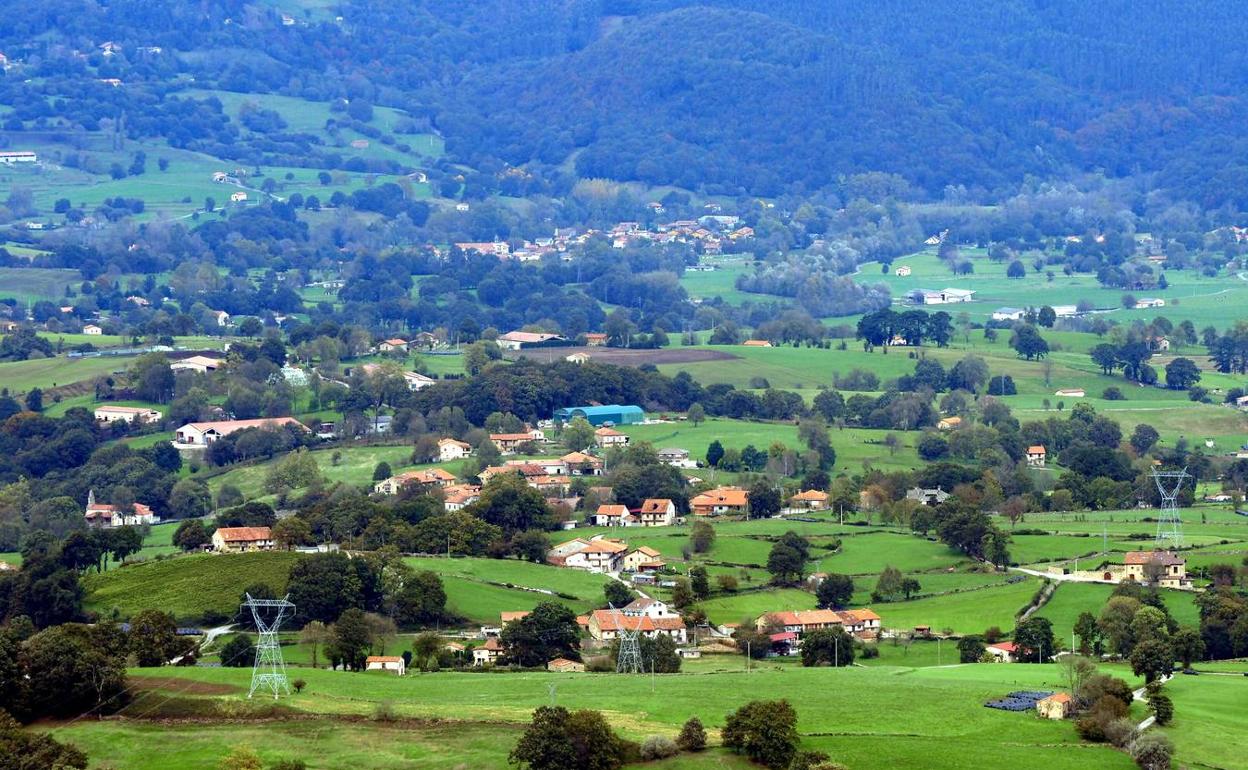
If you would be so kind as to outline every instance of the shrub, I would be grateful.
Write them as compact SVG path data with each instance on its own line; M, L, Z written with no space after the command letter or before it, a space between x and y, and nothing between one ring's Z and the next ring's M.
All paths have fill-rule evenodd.
M296 694L300 693L306 688L307 684L306 680L301 678L297 678L291 682L291 687L295 690Z
M643 761L650 761L664 759L675 755L680 752L675 742L665 736L653 735L646 738L642 743L640 749L640 756Z
M1168 770L1171 766L1173 751L1173 746L1165 736L1154 733L1149 733L1138 738L1131 746L1130 750L1132 758L1142 770Z
M1123 717L1107 723L1103 728L1103 733L1107 742L1120 749L1125 749L1134 741L1137 735L1135 723L1129 717Z
M373 718L377 721L388 722L395 721L398 717L393 702L389 700L382 700L376 705Z
M706 732L700 720L696 717L691 717L682 727L681 731L675 742L681 751L696 752L704 750L706 746Z
M1117 401L1126 400L1124 395L1119 387L1115 386L1111 386L1104 389L1102 393L1102 399L1109 401Z

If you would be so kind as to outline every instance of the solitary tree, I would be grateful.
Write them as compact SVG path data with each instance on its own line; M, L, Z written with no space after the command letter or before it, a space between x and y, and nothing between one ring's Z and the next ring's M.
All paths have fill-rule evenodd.
M832 573L821 579L816 589L817 606L821 608L843 609L851 602L854 589L852 578L848 575Z

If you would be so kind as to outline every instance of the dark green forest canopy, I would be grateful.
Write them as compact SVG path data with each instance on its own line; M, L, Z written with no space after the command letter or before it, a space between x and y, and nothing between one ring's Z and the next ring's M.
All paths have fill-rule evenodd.
M128 132L159 136L224 157L323 155L344 162L305 136L287 133L268 143L236 148L237 130L210 101L175 101L178 73L194 75L196 86L393 106L408 111L411 129L441 132L452 159L485 170L506 163L556 166L573 157L578 174L696 187L712 193L777 195L838 186L842 176L877 170L898 175L919 198L959 184L981 195L1000 194L1029 176L1056 177L1098 168L1113 176L1154 173L1157 185L1210 208L1244 204L1246 139L1244 16L1226 0L1082 3L1077 0L1025 0L988 4L960 0L823 2L738 0L502 0L390 3L348 0L331 12L298 12L294 24L284 25L278 10L234 0L204 5L167 0L110 2L17 0L0 35L0 50L34 68L0 79L0 102L16 107L5 126L10 135L56 115L95 131L100 118L126 113ZM126 89L100 87L99 77L122 77ZM100 42L118 42L121 54L101 57ZM173 55L145 56L139 49L158 45Z

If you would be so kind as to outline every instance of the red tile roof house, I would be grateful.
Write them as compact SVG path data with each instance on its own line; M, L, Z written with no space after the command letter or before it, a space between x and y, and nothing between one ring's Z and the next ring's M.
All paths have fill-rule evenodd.
M1006 641L993 644L986 647L987 654L992 656L995 662L1002 662L1009 663L1016 662L1018 653L1021 651L1015 643Z
M678 616L670 617L651 617L647 615L629 616L618 610L594 610L589 620L589 632L591 637L599 641L610 641L619 637L621 630L638 631L644 636L653 638L661 634L670 635L677 644L684 644L688 636L683 619Z
M663 498L652 498L645 500L636 515L641 526L646 527L671 526L676 522L676 506L672 500Z
M146 505L139 503L134 503L132 513L123 513L116 505L99 503L95 501L94 492L90 489L84 515L88 527L107 528L125 526L134 526L155 524L160 522L160 518Z
M473 666L491 665L497 662L505 650L497 637L490 637L483 645L473 649Z
M626 506L618 504L602 504L590 518L594 526L635 526L636 520L629 512Z
M585 569L592 572L618 572L627 548L623 543L602 539L586 540L578 538L555 546L548 552L547 561L553 565L574 568Z
M394 671L400 676L405 675L406 671L405 661L402 657L394 656L368 656L366 659L366 670L371 670Z
M293 417L279 417L243 420L189 423L177 429L173 443L176 448L202 448L222 437L237 431L249 428L257 428L277 430L289 426L302 431L309 430Z

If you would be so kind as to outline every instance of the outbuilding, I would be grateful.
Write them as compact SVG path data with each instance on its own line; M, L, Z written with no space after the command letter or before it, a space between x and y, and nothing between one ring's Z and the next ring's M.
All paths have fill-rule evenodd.
M592 426L597 427L608 424L617 425L624 425L642 423L645 419L645 413L641 407L634 405L614 405L582 406L559 409L554 414L554 419L566 423L577 417L581 417L587 420Z

